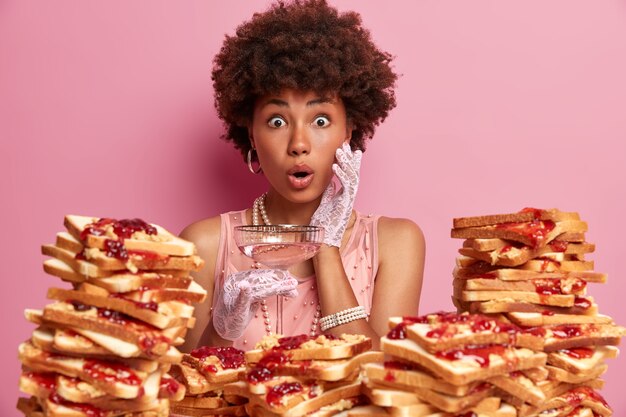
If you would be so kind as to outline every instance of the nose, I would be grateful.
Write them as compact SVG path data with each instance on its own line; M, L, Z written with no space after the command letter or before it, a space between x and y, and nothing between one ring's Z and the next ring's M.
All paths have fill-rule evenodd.
M305 127L302 123L298 123L292 130L291 136L289 144L288 153L293 156L297 156L306 154L310 153L310 141L307 135L307 132Z

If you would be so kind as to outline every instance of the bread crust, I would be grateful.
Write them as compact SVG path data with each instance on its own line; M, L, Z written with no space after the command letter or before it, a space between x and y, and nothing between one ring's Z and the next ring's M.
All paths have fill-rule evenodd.
M472 247L465 247L458 249L461 255L470 257L484 261L494 265L509 267L515 267L523 264L532 259L554 253L554 249L550 246L545 246L540 248L534 249L528 246L523 246L518 248L509 245L501 248L489 251L480 251ZM595 249L595 244L586 243L566 243L566 249L557 253L565 255L583 255L588 253L592 253Z
M88 329L126 341L139 346L142 352L149 357L156 358L166 355L175 338L182 337L186 329L182 327L173 327L161 330L138 322L121 323L115 320L99 317L94 308L86 311L76 311L71 304L63 302L56 302L45 307L43 311L43 320L65 326Z
M500 223L497 225L490 225L474 227L458 228L451 229L451 238L472 239L503 239L521 243L534 248L544 247L558 236L564 233L582 233L586 232L588 228L587 223L579 220L567 220L555 222L553 228L545 233L541 238L530 236L515 227L499 227ZM528 223L520 223L521 227ZM543 223L544 227L547 231L547 226ZM514 223L509 224L514 225Z
M133 233L130 238L123 239L123 243L128 250L141 250L177 256L190 256L196 254L195 245L191 242L187 241L176 236L159 225L151 224L156 230L156 235L147 235L144 233ZM106 240L121 240L112 230L108 230L107 234L99 236L89 233L87 233L81 236L86 228L99 220L99 218L86 216L72 215L67 215L64 219L64 224L69 233L77 240L82 242L86 247L104 249Z
M84 369L85 359L60 356L52 356L29 343L25 342L19 346L19 357L22 363L34 371L45 372L56 372L71 377L79 378L94 385L94 386L108 394L115 397L129 399L137 398L140 392L140 388L145 381L148 375L140 371L134 370L135 376L141 381L141 385L132 385L120 382L110 382L106 380L95 378L88 372ZM106 367L106 363L102 366Z
M110 295L104 296L88 293L84 291L67 290L56 288L49 288L47 296L50 299L62 301L76 301L91 306L113 310L120 312L145 322L160 329L164 329L172 327L188 326L189 322L189 318L170 316L147 308L139 307L135 301L123 298L115 298Z
M86 248L70 234L65 232L61 232L57 234L55 246L59 248L75 254L82 253L86 261L105 271L114 271L129 270L133 272L140 270L172 270L199 271L204 266L204 261L196 255L184 256L175 256L160 254L156 252L133 252L128 254L128 259L126 262L110 256L107 256L105 252L97 248Z
M498 355L490 355L490 364L486 367L482 367L472 360L466 361L449 361L437 358L422 348L416 343L409 339L393 340L385 336L381 340L381 346L384 352L398 357L405 360L419 364L451 384L458 385L463 385L474 381L481 380L507 372L545 365L546 354L542 352L535 352L525 348L514 348L510 347L505 349L506 357L502 358Z
M477 227L491 225L515 222L529 222L536 219L541 220L561 221L570 220L580 220L579 214L575 212L563 212L557 209L531 209L514 213L487 215L470 217L453 218L453 228Z
M417 369L405 370L401 369L385 368L384 364L376 363L363 365L363 370L365 374L371 382L391 388L400 389L410 391L416 387L423 387L438 392L454 396L463 396L474 390L481 382L474 382L462 385L455 385L435 376L424 369L416 366Z
M314 342L310 347L289 349L282 351L292 360L328 360L350 358L363 352L370 350L372 345L371 339L357 335L342 335L340 339L331 340L326 338L323 334L308 342ZM277 341L273 344L269 344L263 349L256 349L245 352L246 360L247 363L255 363L260 361L267 352L277 346Z

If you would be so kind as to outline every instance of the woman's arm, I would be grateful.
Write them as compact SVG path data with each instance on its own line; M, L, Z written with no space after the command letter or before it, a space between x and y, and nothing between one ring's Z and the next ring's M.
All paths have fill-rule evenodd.
M416 224L409 220L386 218L382 217L378 224L378 239L379 261L369 321L357 320L330 329L331 334L352 333L364 334L372 339L374 348L378 348L379 338L388 331L388 318L392 316L411 315L417 314L424 264L424 241L422 232ZM334 313L359 305L350 285L343 266L338 248L325 245L314 259L318 289L323 316ZM350 230L347 231L344 237L349 236Z
M347 277L340 255L339 248L332 246L324 246L314 258L314 264L317 282L318 293L322 316L333 314L359 305ZM361 319L331 328L327 332L340 337L341 333L360 334L367 336L372 339L373 348L377 350L379 343L379 336L365 319Z
M214 278L217 254L221 230L221 220L218 216L199 221L190 225L181 232L180 237L193 242L196 246L199 255L205 262L203 269L191 274L196 282L202 286L207 292L207 298L203 303L195 305L194 315L196 319L195 327L189 330L185 338L185 342L181 347L181 351L188 352L201 345L220 346L232 345L232 342L219 337L213 328L211 311L214 289Z
M388 318L398 316L417 315L423 278L425 255L425 243L422 231L415 223L407 219L398 219L382 217L379 221L378 228L379 267L376 277L369 323L380 337L388 332Z

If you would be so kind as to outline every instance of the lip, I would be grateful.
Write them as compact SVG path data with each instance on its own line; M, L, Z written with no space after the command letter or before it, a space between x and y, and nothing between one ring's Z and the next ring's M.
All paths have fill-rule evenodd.
M291 168L287 171L288 177L289 182L292 187L296 189L301 189L305 188L310 185L314 177L314 171L310 167L305 164L298 164ZM296 177L295 174L298 173L307 173L306 177Z

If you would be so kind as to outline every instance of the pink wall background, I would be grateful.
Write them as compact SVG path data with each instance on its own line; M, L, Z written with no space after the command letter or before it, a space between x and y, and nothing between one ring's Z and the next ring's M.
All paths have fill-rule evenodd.
M357 9L379 45L396 55L395 67L402 75L397 88L398 106L378 132L365 155L357 209L413 219L423 227L428 245L421 313L450 308L451 272L460 241L448 238L452 217L515 211L530 206L578 211L589 224L588 240L597 243L596 270L609 273L609 283L590 287L602 311L626 326L624 303L623 246L626 175L626 5L625 1L471 2L431 1L362 2L355 0L334 0L339 9ZM52 242L66 213L119 217L139 216L177 231L195 219L247 206L265 189L263 180L248 173L238 154L219 138L222 130L214 109L209 69L225 33L232 33L239 22L266 7L266 0L209 1L89 1L21 2L8 0L0 3L0 181L2 204L0 251L4 273L0 310L4 329L0 349L0 415L14 417L19 369L16 348L35 328L23 319L23 308L43 308L47 287L61 284L42 272L40 244ZM618 416L626 415L626 400L620 375L626 374L626 358L610 361L604 393Z

